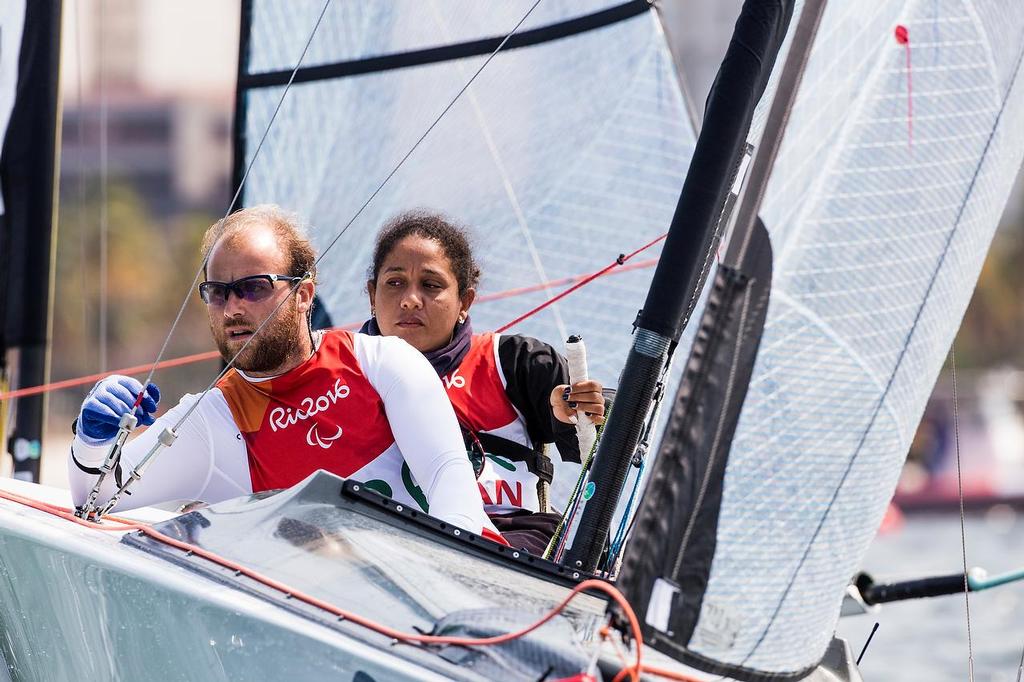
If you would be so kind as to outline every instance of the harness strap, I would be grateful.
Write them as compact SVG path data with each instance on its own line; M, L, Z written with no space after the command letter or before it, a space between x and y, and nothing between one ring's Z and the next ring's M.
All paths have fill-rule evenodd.
M554 467L549 458L537 450L496 435L485 433L475 433L476 439L483 447L487 453L503 457L513 461L525 462L529 471L546 483L550 484L553 479Z

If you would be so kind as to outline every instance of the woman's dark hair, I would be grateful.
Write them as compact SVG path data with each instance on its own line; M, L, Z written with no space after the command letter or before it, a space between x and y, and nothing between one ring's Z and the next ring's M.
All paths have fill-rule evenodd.
M420 210L399 214L387 222L381 229L377 236L371 268L367 274L371 282L375 283L385 260L399 242L409 236L418 236L436 241L448 259L457 282L459 295L463 295L468 289L477 286L480 276L480 270L474 259L471 246L465 230L438 213Z

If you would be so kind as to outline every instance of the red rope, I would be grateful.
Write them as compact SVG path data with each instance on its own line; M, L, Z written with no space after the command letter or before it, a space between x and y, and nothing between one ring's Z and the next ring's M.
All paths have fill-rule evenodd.
M578 274L552 280L542 283L478 296L475 300L476 303L486 303L544 290L561 285L577 283L589 276L588 274ZM629 271L648 268L657 264L659 258L651 258L618 268L613 274L623 273Z
M308 594L208 550L167 535L144 523L137 523L114 517L107 517L117 522L116 525L103 524L76 518L69 509L42 502L20 495L0 490L0 498L51 514L85 527L105 531L138 531L160 542L197 556L247 577L292 599L297 600L397 641L419 644L474 646L496 645L523 637L544 625L566 608L579 594L587 590L603 591L620 607L628 620L636 648L635 662L620 671L615 680L631 679L638 681L641 670L687 682L696 682L695 678L643 666L641 658L642 646L642 632L638 619L624 595L613 586L601 580L593 579L582 581L554 608L534 623L518 631L497 636L478 638L447 636L437 636L403 632L346 610Z
M622 265L635 256L665 239L668 233L665 233L632 252L628 254L622 254L614 261L603 268L584 277L574 285L563 291L496 330L497 333L501 333L534 315L592 281L606 274L618 266Z

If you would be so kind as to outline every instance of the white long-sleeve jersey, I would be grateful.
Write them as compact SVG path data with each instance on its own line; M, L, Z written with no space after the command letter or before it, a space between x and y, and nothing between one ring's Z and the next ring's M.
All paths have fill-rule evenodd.
M177 430L176 442L159 453L117 508L124 509L177 500L202 500L209 503L264 490L289 487L318 469L353 478L406 504L416 504L435 517L471 531L494 530L486 516L456 418L439 379L424 356L400 339L332 331L321 336L315 354L301 365L278 377L254 379L232 370L210 392ZM190 393L149 428L124 446L118 476L107 476L98 502L109 500L118 481L144 457L165 427L173 427L200 397ZM78 506L87 498L109 445L91 446L76 436L69 459L69 476L73 499Z

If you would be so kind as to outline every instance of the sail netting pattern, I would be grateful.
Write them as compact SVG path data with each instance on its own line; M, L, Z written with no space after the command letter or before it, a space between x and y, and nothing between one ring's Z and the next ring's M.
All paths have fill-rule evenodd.
M390 217L409 209L439 210L470 229L483 275L471 316L475 331L496 330L568 286L569 279L595 271L661 235L669 225L695 141L660 24L645 3L547 0L531 12L516 35L568 23L567 35L500 51L336 243L319 266L319 293L335 325L357 325L369 316L366 282L376 232ZM296 212L310 224L315 246L324 250L488 57L483 54L416 63L402 62L411 52L504 36L514 28L534 2L406 1L331 4L244 186L243 205L272 202ZM591 377L615 385L631 340L631 324L643 302L660 244L508 331L533 336L560 347L568 334L581 334L587 343ZM319 1L252 0L248 50L239 84L244 112L245 163L249 164L323 4ZM384 70L304 81L304 72L342 63L362 65L377 59ZM572 464L556 473L552 501L563 501L576 479ZM611 23L576 30L573 21L633 7ZM285 71L276 82L247 86L254 78Z
M931 0L916 2L833 2L826 10L763 205L775 257L770 306L754 370L725 473L715 555L690 650L731 666L777 674L805 670L819 661L832 637L845 586L855 573L886 508L920 416L962 318L1024 152L1024 79L1020 75L1024 33L1024 4L999 0Z

